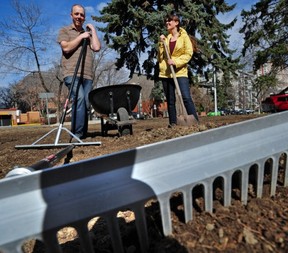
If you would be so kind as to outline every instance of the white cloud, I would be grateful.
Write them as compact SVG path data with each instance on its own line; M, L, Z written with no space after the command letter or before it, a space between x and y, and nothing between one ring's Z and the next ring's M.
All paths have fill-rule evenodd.
M94 8L90 6L86 6L88 7L85 7L85 10L87 14L94 14L95 12Z
M103 8L107 6L107 3L103 2L99 3L96 7L97 11L101 11Z

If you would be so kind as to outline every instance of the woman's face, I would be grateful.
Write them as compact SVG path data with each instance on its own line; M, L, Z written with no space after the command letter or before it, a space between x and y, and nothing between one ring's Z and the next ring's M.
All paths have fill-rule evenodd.
M177 27L179 23L179 22L172 19L167 19L166 22L166 27L168 31L172 31L173 29L177 29Z

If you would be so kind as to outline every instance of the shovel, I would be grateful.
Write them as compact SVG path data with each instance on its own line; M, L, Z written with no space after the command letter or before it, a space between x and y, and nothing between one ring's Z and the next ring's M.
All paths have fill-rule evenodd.
M197 122L197 121L193 115L188 115L183 101L181 91L179 86L178 81L176 77L175 71L172 65L170 65L171 73L172 71L173 79L175 84L177 97L178 97L181 106L179 112L180 110L180 115L177 116L177 125L186 126L192 126L196 124ZM170 59L170 57L166 43L163 41L164 46L166 54L168 59Z

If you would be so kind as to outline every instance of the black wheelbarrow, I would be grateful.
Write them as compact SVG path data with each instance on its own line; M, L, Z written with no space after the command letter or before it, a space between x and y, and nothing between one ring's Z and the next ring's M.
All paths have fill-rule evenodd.
M133 134L132 125L136 122L132 115L132 111L136 106L138 102L140 96L141 86L134 84L119 84L99 88L92 90L89 94L89 100L95 111L100 114L101 122L101 128L102 136L106 136L109 130L118 130L119 135L121 136L129 131L131 135Z

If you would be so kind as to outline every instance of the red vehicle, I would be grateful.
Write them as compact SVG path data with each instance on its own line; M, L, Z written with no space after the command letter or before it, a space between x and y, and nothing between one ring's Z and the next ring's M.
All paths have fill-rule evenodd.
M262 108L263 112L278 112L288 110L288 87L283 90L280 93L271 95L262 102Z

